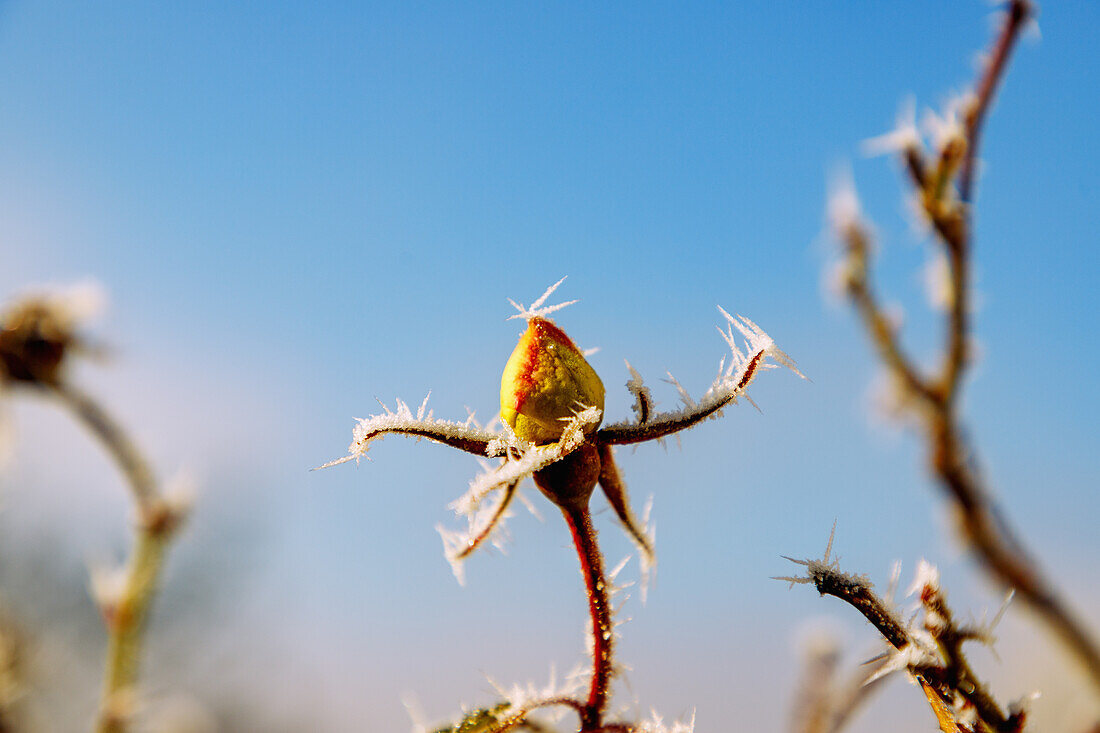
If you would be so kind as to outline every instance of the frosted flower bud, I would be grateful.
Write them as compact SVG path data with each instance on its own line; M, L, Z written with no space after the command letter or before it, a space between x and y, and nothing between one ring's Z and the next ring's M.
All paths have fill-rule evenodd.
M603 412L605 389L599 377L570 338L550 321L540 317L532 317L506 365L501 379L501 417L514 431L517 436L536 444L550 443L560 439L566 423L581 407L595 407Z

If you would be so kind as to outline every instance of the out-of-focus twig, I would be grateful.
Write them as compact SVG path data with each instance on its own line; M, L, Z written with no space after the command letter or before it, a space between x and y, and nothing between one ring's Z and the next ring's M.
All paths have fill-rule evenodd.
M1026 0L1013 0L1007 8L1002 28L975 92L974 98L966 111L964 122L969 142L960 177L959 197L964 202L971 201L973 173L983 121L992 101L993 93L1004 74L1008 59L1022 29L1035 12L1032 4Z
M944 347L940 366L936 373L925 375L902 349L897 332L876 297L870 281L871 234L855 207L846 207L847 215L833 219L845 250L844 285L874 345L900 392L902 406L918 417L928 442L932 470L956 507L962 533L990 575L1005 586L1016 590L1022 600L1049 626L1084 667L1096 687L1100 690L1100 647L1059 596L998 511L981 480L958 415L962 379L969 365L970 315L972 305L971 278L973 180L981 131L994 93L1005 72L1011 50L1034 10L1028 0L1012 0L974 93L961 102L962 120L956 121L952 110L941 124L935 150L930 155L916 135L901 135L901 159L917 192L919 205L942 247L947 265L947 311Z
M889 676L890 671L885 668L887 661L884 657L862 666L857 673L851 674L845 679L839 679L840 649L830 639L808 653L801 685L796 694L791 719L791 733L835 733L843 729L853 716Z
M96 729L98 733L122 733L128 729L133 710L145 629L151 604L156 593L167 547L186 515L186 504L164 497L157 487L151 468L127 434L93 398L64 380L48 386L52 392L100 441L116 462L129 484L137 512L134 547L126 567L124 582L118 594L108 594L98 598L109 636L105 677L99 717Z
M23 655L22 642L19 631L0 613L0 733L12 733L18 730L18 704L24 693L24 684L22 678Z
M137 514L135 543L120 584L103 582L94 588L109 635L104 687L96 729L100 733L123 733L128 729L135 702L144 632L151 604L156 592L167 546L186 516L186 503L179 498L165 496L158 488L154 472L126 432L95 399L72 384L66 376L70 353L81 350L86 342L77 332L77 325L87 314L88 303L98 299L76 292L30 296L15 302L0 315L0 386L15 385L42 391L54 397L99 440L118 466L130 488Z

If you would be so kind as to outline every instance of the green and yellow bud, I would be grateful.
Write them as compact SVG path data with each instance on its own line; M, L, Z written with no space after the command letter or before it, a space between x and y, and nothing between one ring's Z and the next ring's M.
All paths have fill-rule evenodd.
M566 421L583 406L604 409L604 387L599 377L567 335L548 320L533 316L505 366L501 382L501 419L513 428L517 436L537 444L554 442L560 438Z

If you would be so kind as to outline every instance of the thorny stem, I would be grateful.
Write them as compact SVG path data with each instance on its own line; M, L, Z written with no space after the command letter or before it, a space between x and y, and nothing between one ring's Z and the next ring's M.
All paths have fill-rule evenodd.
M168 502L159 494L151 468L125 432L95 400L75 387L63 382L50 386L54 393L93 433L113 457L129 483L138 514L134 549L129 559L124 589L118 599L111 599L102 609L109 636L104 684L96 733L124 733L128 728L134 693L137 682L148 613L157 589L166 551L174 533L183 520L182 511Z
M930 172L918 148L910 145L903 153L905 165L922 196L923 206L947 255L951 292L942 367L938 375L930 381L925 379L901 349L895 332L873 295L867 277L868 246L866 229L859 223L848 225L842 235L847 245L850 268L848 291L881 357L908 395L916 399L915 410L925 424L932 464L936 476L959 510L961 529L992 576L1008 587L1015 588L1020 598L1040 616L1084 666L1094 685L1100 689L1100 648L1056 594L1017 537L999 515L976 472L957 415L961 381L968 364L967 344L970 330L970 256L973 247L970 204L981 129L994 92L1005 71L1011 51L1033 8L1027 0L1012 0L997 40L964 118L965 148L959 173L958 200L951 200L946 190L936 194L935 173ZM936 169L951 167L951 156L942 151Z
M810 565L809 579L814 584L820 594L833 596L849 604L862 614L895 649L902 651L912 643L908 632L872 589L870 583L858 578L851 577L837 570L819 564ZM949 707L949 693L932 687L934 695L929 695L929 701L938 717L937 703ZM928 693L929 685L918 670L911 670Z
M954 720L952 697L956 692L974 706L980 720L989 730L1005 733L1012 733L1019 730L1021 722L1013 716L1005 717L996 703L972 673L960 649L963 638L951 624L951 616L942 600L942 596L937 596L939 603L934 610L944 618L947 628L936 638L945 661L945 666L909 664L909 670L921 685L944 733L953 733L959 729ZM863 577L853 577L823 563L809 563L809 579L822 595L831 595L849 604L861 613L896 650L903 651L915 643L906 629Z
M572 534L586 586L592 631L592 654L593 668L589 696L581 715L581 732L593 732L601 729L602 717L607 705L612 671L613 628L608 584L604 573L602 556L598 547L595 530L592 524L589 509L585 506L562 506L562 510Z

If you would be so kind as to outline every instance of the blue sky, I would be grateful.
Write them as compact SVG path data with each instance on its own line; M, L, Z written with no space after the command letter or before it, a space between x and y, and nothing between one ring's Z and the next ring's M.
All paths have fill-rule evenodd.
M647 606L632 600L623 646L636 696L671 716L697 707L701 731L733 716L766 724L785 709L799 663L792 642L808 619L833 614L857 646L870 640L850 612L766 579L789 571L778 555L819 553L834 517L845 564L883 579L895 557L911 570L922 555L942 564L961 609L997 605L959 550L937 492L922 476L917 443L870 414L869 386L877 371L851 314L822 295L830 245L822 230L827 171L850 158L863 203L881 235L881 288L905 309L912 350L931 355L940 325L925 307L918 276L929 249L914 235L893 161L859 158L859 141L888 130L905 95L934 108L966 85L990 31L990 8L983 3L623 4L125 3L3 2L0 17L0 293L93 276L109 290L113 306L94 331L118 351L113 362L78 375L110 396L165 469L196 465L204 483L193 537L178 550L229 564L236 550L200 547L216 531L255 537L246 566L232 640L314 668L334 730L400 730L406 723L398 695L413 691L433 715L486 699L485 673L507 682L570 667L582 653L580 589L564 529L547 505L545 523L517 515L509 555L473 558L464 590L453 583L433 529L478 465L435 446L388 439L372 450L373 462L310 474L307 469L344 453L353 418L397 397L416 402L430 389L437 416L495 413L500 371L520 331L505 298L528 302L564 274L563 298L580 298L556 320L583 347L601 347L591 361L606 383L612 420L628 413L626 357L670 406L675 392L658 380L668 369L696 394L708 384L723 352L716 303L758 321L813 380L772 372L753 388L762 414L745 405L684 437L681 448L644 446L618 460L637 502L654 495L661 571ZM985 135L977 221L978 337L984 357L967 392L969 423L995 489L1044 562L1068 582L1094 567L1097 459L1096 233L1100 228L1100 63L1094 47L1100 7L1082 0L1044 7L1040 35L1022 43ZM52 436L48 409L19 411L19 459L0 482L11 517L42 501L41 526L69 526L67 500L43 500L39 484L66 498L65 478L84 475L35 442ZM124 505L108 466L96 464L104 500L84 507L104 524L73 538L75 558L124 544ZM1085 616L1100 622L1100 594L1076 584L1069 592ZM613 558L630 550L607 514L597 520ZM1011 698L1035 685L989 660ZM172 594L171 574L163 613L187 616L187 593ZM291 700L300 681L286 671L273 685ZM764 680L748 660L771 659ZM253 661L234 655L246 679ZM100 461L90 447L71 458Z

